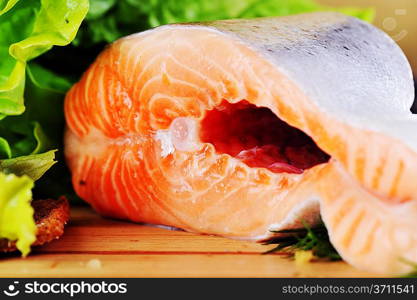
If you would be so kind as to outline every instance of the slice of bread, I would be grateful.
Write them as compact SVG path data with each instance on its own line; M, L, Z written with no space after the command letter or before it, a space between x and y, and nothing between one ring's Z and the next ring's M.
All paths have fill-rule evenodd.
M68 200L64 197L62 197L57 200L53 199L35 200L31 203L35 211L34 214L34 218L37 228L37 239L31 246L38 246L43 245L61 237L64 232L64 225L68 222L70 214ZM0 252L12 252L17 250L15 241L10 241L6 239L0 239Z

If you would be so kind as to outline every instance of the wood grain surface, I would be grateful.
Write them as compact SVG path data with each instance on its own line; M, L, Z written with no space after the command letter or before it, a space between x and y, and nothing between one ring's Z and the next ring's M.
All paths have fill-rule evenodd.
M72 217L64 235L61 239L41 248L35 248L28 258L22 259L17 255L3 254L0 260L0 277L368 277L377 275L359 271L343 262L315 262L300 266L282 254L274 254L262 255L262 253L272 247L254 243L164 229L102 218L86 207L77 207L72 209Z

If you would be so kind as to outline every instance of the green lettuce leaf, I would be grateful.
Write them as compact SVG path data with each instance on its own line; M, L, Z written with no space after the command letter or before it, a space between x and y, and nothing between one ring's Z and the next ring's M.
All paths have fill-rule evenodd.
M14 174L18 176L22 176L25 175L29 177L34 181L40 179L45 173L48 170L56 163L55 158L55 154L56 150L52 150L41 154L36 154L25 156L21 156L16 158L0 160L0 172L7 174Z
M19 0L0 0L0 15L4 14L5 13L11 9Z
M88 0L67 1L63 0L24 0L20 1L4 1L0 2L0 51L0 120L7 115L13 116L0 121L0 158L18 157L24 155L40 153L53 148L61 137L61 132L56 132L62 128L63 121L62 106L62 94L72 85L69 81L48 71L35 64L27 66L27 61L47 51L54 45L66 45L71 42L88 10ZM52 138L44 128L57 125L59 123L57 127L50 127L54 131ZM31 82L27 82L26 69ZM24 104L24 94L26 99Z
M32 179L26 176L19 177L13 174L8 174L0 173L0 237L5 238L11 241L16 241L16 245L24 257L30 252L30 245L36 240L36 226L33 217L34 211L30 204L32 198L32 194L31 190L34 184Z
M25 113L23 116L11 117L0 122L0 135L2 135L3 145L0 141L0 149L4 150L0 154L0 159L16 157L23 155L40 153L50 148L49 138L45 135L39 123L34 121L33 122L27 121L28 114Z
M311 0L300 0L292 1L294 0L266 1L261 1L254 1L235 17L242 18L253 18L265 16L269 16L271 13L277 15L288 15L311 12L322 11L337 11L352 16L356 17L368 22L372 22L374 18L374 9L370 8L361 8L347 7L337 8L321 5Z
M11 149L9 144L6 139L0 137L0 157L12 158L11 157Z
M8 115L19 115L24 112L25 108L23 99L25 83L25 76L26 62L40 55L49 50L55 45L63 46L69 44L74 38L82 21L87 13L89 4L88 0L69 1L65 0L29 0L21 1L11 0L5 4L3 0L3 8L0 12L0 30L2 33L0 36L0 119Z
M272 16L279 16L318 11L338 11L371 22L374 17L374 10L370 8L335 8L318 4L312 0L180 0L117 0L90 0L90 10L86 18L85 24L81 28L74 42L74 45L88 47L100 43L109 43L122 36L169 23L204 21L237 18L250 18Z
M27 76L25 88L26 110L21 116L11 116L6 118L0 122L0 154L0 159L15 157L25 155L41 153L61 146L62 132L64 127L63 104L63 97L65 93L71 85L71 81L61 76L59 76L33 63L29 63L27 67Z
M0 238L5 238L17 242L18 249L25 255L29 252L30 246L35 239L36 228L33 219L33 210L30 205L34 181L40 179L55 163L55 150L47 150L62 148L62 134L64 125L63 106L63 96L73 82L64 77L58 76L46 68L29 61L47 52L54 46L64 46L69 44L74 38L82 21L88 12L89 0L0 0L0 167Z
M101 17L107 12L116 4L116 0L94 0L92 1L90 0L90 6L86 19L92 20Z
M58 75L54 73L49 70L42 67L35 63L28 63L27 68L28 77L29 77L32 84L40 89L47 91L56 93L62 95L64 95L71 86L74 83L67 78ZM33 98L30 94L25 97L29 100Z

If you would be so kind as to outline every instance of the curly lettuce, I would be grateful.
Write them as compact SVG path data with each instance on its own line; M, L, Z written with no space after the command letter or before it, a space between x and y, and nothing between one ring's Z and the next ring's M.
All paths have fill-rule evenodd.
M30 61L50 50L55 46L66 46L75 38L80 25L88 12L89 0L0 0L0 162L0 237L15 241L18 249L25 255L29 252L29 248L35 237L36 229L33 219L33 211L30 204L34 182L42 177L56 162L54 149L61 147L62 132L64 121L62 106L63 96L71 85L71 81L64 77L58 76L46 68Z
M5 7L1 12L0 29L2 33L0 40L0 119L8 115L19 115L25 111L23 96L24 92L26 62L40 55L49 50L55 45L63 46L69 44L74 38L80 25L88 10L88 1L46 0L37 1L33 0L20 1L12 0L7 3Z
M170 23L202 21L209 21L221 19L242 18L251 18L271 16L279 16L318 11L338 11L371 22L374 17L374 10L370 8L335 8L321 5L312 0L146 0L90 0L90 8L84 24L81 28L74 42L77 45L89 47L98 43L109 43L122 36L154 27Z
M19 177L13 174L7 175L3 173L0 173L0 237L5 238L11 241L16 241L16 246L21 252L23 256L27 255L30 250L30 245L36 240L36 226L33 217L34 211L30 204L32 198L32 194L31 190L34 184L32 179L26 176Z

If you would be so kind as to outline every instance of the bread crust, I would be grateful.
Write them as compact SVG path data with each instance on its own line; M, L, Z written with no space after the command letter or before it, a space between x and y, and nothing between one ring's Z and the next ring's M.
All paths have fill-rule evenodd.
M69 205L68 201L65 197L61 197L57 200L53 199L33 200L31 204L34 209L34 218L37 228L36 240L31 246L40 246L60 238L63 234L65 225L68 221L70 216ZM0 252L13 252L17 250L15 241L10 241L4 238L0 240Z

